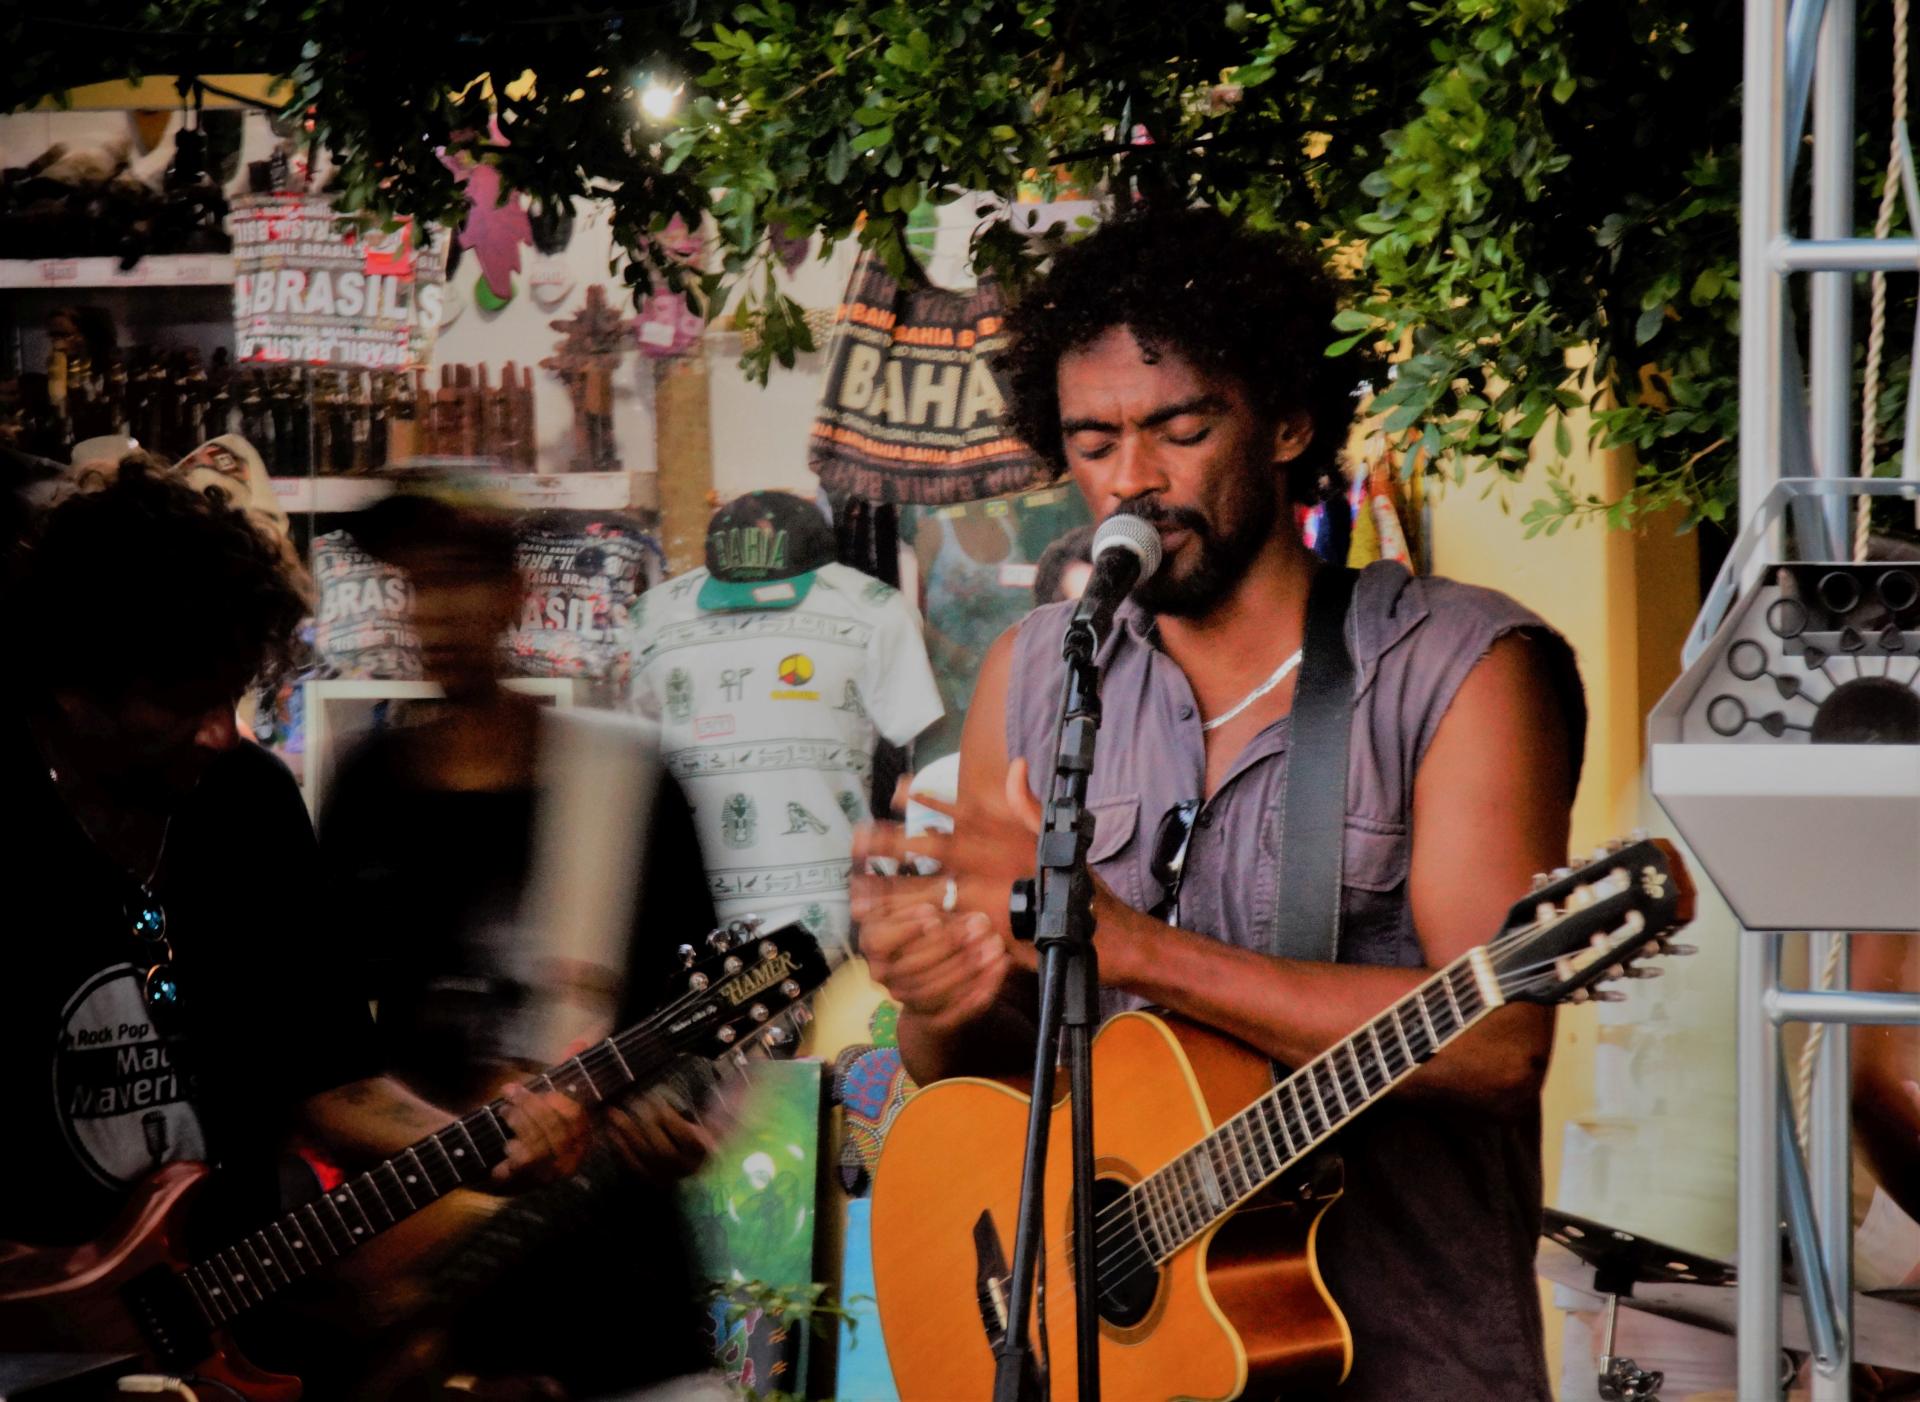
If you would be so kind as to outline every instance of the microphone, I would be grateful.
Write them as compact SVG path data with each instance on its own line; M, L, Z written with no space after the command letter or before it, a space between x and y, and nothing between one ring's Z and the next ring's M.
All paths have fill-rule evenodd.
M1087 655L1098 649L1110 630L1115 611L1141 580L1152 577L1162 563L1163 547L1159 533L1149 522L1128 513L1111 517L1098 528L1092 542L1092 575L1074 611L1068 632L1069 640L1090 631L1092 644Z

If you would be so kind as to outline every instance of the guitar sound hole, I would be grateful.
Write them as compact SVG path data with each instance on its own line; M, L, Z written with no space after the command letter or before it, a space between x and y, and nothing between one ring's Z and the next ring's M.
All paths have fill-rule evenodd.
M1160 1273L1151 1252L1140 1237L1125 1208L1115 1210L1110 1225L1101 1230L1098 1272L1101 1283L1099 1307L1102 1318L1114 1327L1129 1328L1147 1318L1159 1291ZM1129 1190L1127 1183L1103 1177L1095 1183L1096 1217L1100 1217Z

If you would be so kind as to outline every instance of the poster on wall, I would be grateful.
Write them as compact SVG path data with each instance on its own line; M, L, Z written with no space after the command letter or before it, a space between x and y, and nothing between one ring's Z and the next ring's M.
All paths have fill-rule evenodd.
M968 501L1035 484L1043 471L1039 459L1013 434L1007 421L1005 389L991 361L1004 344L1004 297L990 278L971 291L902 286L872 253L862 253L838 308L819 410L811 435L809 462L830 495L880 502L934 505Z
M237 358L242 362L307 364L347 369L396 369L425 363L441 320L447 237L442 230L423 240L408 220L392 231L364 227L335 213L324 196L275 193L236 200L229 219L235 268L234 313Z

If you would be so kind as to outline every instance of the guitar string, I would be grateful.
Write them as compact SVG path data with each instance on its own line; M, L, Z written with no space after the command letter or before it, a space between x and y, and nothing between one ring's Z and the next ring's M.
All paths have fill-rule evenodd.
M1121 1230L1130 1238L1129 1249L1122 1255L1102 1260L1099 1264L1098 1272L1103 1284L1110 1283L1115 1272L1123 1276L1143 1263L1156 1267L1165 1260L1171 1258L1171 1252L1164 1258L1156 1255L1146 1244L1137 1231L1128 1231L1126 1223L1120 1223ZM1398 1069L1391 1072L1395 1080L1374 1094L1385 1094L1400 1077L1417 1068L1417 1063L1406 1063L1404 1057L1396 1058L1400 1063ZM1303 1150L1282 1164L1280 1169L1262 1180L1262 1186L1273 1177L1277 1176L1310 1152L1311 1145L1308 1150ZM1187 1242L1198 1236L1199 1232L1183 1233L1175 1251L1184 1247ZM1550 968L1555 961L1548 960L1535 967ZM1189 1194L1180 1192L1181 1201L1192 1201ZM1109 1205L1109 1212L1122 1204L1123 1200ZM1071 1247L1072 1233L1070 1230L1066 1235L1067 1245ZM1536 980L1538 986L1545 986L1551 981L1545 980ZM1520 992L1526 991L1526 985L1517 985L1515 991ZM1446 1040L1451 1041L1460 1034L1454 1033ZM1514 970L1514 974L1520 974L1521 970ZM1475 1021L1482 1014L1475 1014ZM1245 1196L1238 1200L1245 1201Z
M1383 1094L1418 1064L1407 1060L1395 1037L1389 1037L1381 1041L1382 1048L1394 1048L1392 1052L1384 1056L1377 1054L1370 1058L1384 1071L1388 1081L1376 1091L1367 1082L1358 1068L1350 1070L1342 1066L1336 1054L1342 1047L1348 1047L1351 1060L1351 1047L1358 1032L1319 1055L1282 1084L1295 1084L1295 1099L1304 1105L1304 1098L1298 1095L1297 1083L1300 1078L1310 1076L1314 1068L1324 1062L1328 1064L1333 1080L1342 1096L1348 1097L1349 1103L1363 1107L1379 1095ZM1130 1239L1149 1256L1153 1254L1141 1240L1133 1193L1143 1186L1137 1183L1129 1188L1128 1194L1108 1205L1099 1215L1101 1246L1106 1247L1123 1238ZM1292 1116L1285 1111L1283 1101L1276 1095L1266 1096L1227 1121L1205 1139L1212 1140L1225 1136L1232 1144L1232 1126L1237 1123L1249 1122L1260 1106L1271 1099L1286 1123L1292 1123ZM1423 984L1392 1006L1396 1009L1417 996L1430 1004L1435 982L1459 976L1464 961L1458 961L1441 974ZM1527 937L1530 931L1522 930L1495 942L1489 949L1504 949ZM1263 1137L1273 1145L1271 1131L1255 1130L1251 1123L1247 1123L1245 1133L1249 1142L1257 1145L1258 1139ZM1192 1203L1190 1191L1169 1184L1168 1189L1182 1203ZM1282 1171L1305 1154L1290 1154L1277 1172ZM1368 1021L1367 1029L1389 1014L1383 1013ZM1166 1166L1147 1176L1149 1180L1160 1177ZM1149 1211L1157 1213L1149 1199L1141 1199L1147 1202ZM1240 1155L1239 1145L1233 1144L1233 1153ZM1185 1160L1191 1149L1176 1158ZM1263 1175L1262 1184L1274 1175ZM1509 976L1520 974L1522 970L1513 970ZM1306 1128L1311 1129L1311 1121L1305 1121ZM1446 1038L1451 1041L1458 1031ZM1312 1136L1315 1141L1326 1136ZM1445 1008L1445 1003L1433 1006Z
M1350 1102L1363 1108L1378 1095L1383 1095L1415 1068L1415 1064L1407 1063L1403 1055L1375 1056L1374 1060L1381 1063L1388 1076L1388 1082L1376 1093L1368 1087L1356 1061L1355 1072L1352 1076L1340 1066L1336 1054L1342 1047L1350 1048L1359 1031L1357 1030L1301 1068L1272 1092L1247 1107L1201 1140L1201 1145L1216 1140L1236 1123L1246 1120L1270 1100L1279 1107L1284 1125L1291 1122L1278 1093L1285 1085L1295 1085L1295 1099L1304 1106L1304 1100L1298 1095L1297 1082L1303 1077L1310 1077L1314 1067L1324 1061L1329 1063L1333 1082L1342 1097L1355 1090L1360 1093ZM1148 1182L1161 1177L1173 1164L1183 1161L1200 1145L1196 1144L1138 1183L1130 1186L1127 1191L1096 1215L1099 1244L1103 1247L1123 1238L1132 1242L1131 1259L1124 1268L1131 1271L1141 1257L1155 1262L1155 1253L1146 1245L1139 1227L1138 1202L1146 1202L1148 1212L1159 1226L1160 1220L1149 1199L1136 1196ZM1489 942L1485 947L1490 958L1495 959L1524 942L1536 938L1540 932L1565 918L1562 914L1547 922L1537 921L1508 932ZM1427 1004L1435 984L1448 985L1467 963L1467 958L1461 958L1390 1006L1389 1013L1396 1013L1405 1003L1418 999L1423 1005ZM1504 987L1510 987L1513 993L1530 991L1524 984L1535 972L1551 969L1559 960L1555 957L1499 971L1496 976ZM1189 1190L1167 1183L1167 1190L1179 1204L1202 1207L1202 1215L1211 1220L1216 1216L1206 1204L1194 1204ZM1262 1185L1300 1159L1308 1151L1304 1150L1287 1159L1274 1174L1262 1177ZM1388 1013L1381 1013L1364 1025L1368 1030ZM1249 1143L1256 1143L1253 1127L1248 1125ZM1464 1027L1448 1035L1446 1040L1451 1041L1463 1031ZM1534 986L1545 986L1550 980L1534 980ZM1185 1234L1176 1250L1194 1235ZM1104 1261L1100 1268L1103 1278L1109 1267ZM1473 1016L1475 1021L1488 1010L1484 1008ZM1341 1116L1342 1122L1352 1117L1349 1111ZM1317 1084L1309 1080L1309 1086L1317 1092ZM1311 1120L1302 1120L1306 1127L1311 1128ZM1246 1197L1236 1197L1236 1206ZM1067 1235L1069 1243L1073 1235L1070 1229ZM1391 1047L1394 1038L1383 1044ZM1271 1145L1271 1134L1267 1132L1266 1137ZM1239 1149L1235 1145L1233 1151L1238 1156ZM1227 1186L1231 1190L1231 1177Z
M578 1065L589 1082L589 1088L597 1099L601 1098L598 1086L598 1072L619 1069L626 1085L637 1084L659 1068L649 1062L646 1073L629 1074L625 1069L627 1055L640 1055L643 1047L652 1042L662 1054L660 1066L676 1051L676 1038L670 1032L663 1038L654 1031L660 1024L671 1019L706 996L712 989L690 989L671 1002L665 1004L640 1022L622 1032L612 1034L576 1056L553 1066L523 1084L530 1085L544 1081L559 1094L559 1083L553 1078L570 1065ZM393 1155L358 1175L355 1179L363 1179L379 1200L380 1207L393 1220L386 1224L390 1227L419 1209L413 1208L403 1183L402 1196L408 1198L408 1211L403 1214L395 1214L387 1200L386 1191L380 1187L374 1176L382 1167L391 1167L398 1173L397 1161L402 1155ZM453 1121L415 1143L425 1143L429 1138L438 1142L439 1136L486 1111L499 1119L494 1106L503 1102L495 1101ZM246 1233L232 1243L192 1263L187 1269L207 1269L224 1251L237 1251L240 1243L250 1240L253 1233ZM349 1194L349 1200L361 1218L366 1221L366 1211L360 1207L358 1195L352 1192L353 1179L341 1185ZM364 1242L352 1240L345 1251L337 1253L335 1259L342 1257ZM298 1209L273 1219L276 1225L286 1217L296 1217ZM692 1037L683 1036L679 1039L690 1045L705 1034ZM453 1170L457 1187L463 1184L457 1170ZM435 1189L436 1200L448 1190ZM426 1177L428 1187L433 1187L432 1177L429 1173ZM312 1233L301 1227L302 1235L310 1237ZM272 1286L276 1294L283 1286ZM762 957L755 964L763 964L767 961ZM415 1147L409 1144L403 1155ZM596 1069L588 1069L590 1059ZM768 1017L767 1026L774 1018Z
M1130 1245L1128 1254L1100 1262L1099 1272L1104 1281L1110 1270L1132 1271L1142 1260L1157 1264L1160 1259L1146 1244L1138 1227L1138 1214L1132 1210L1135 1192L1147 1181L1158 1177L1173 1163L1182 1160L1194 1150L1189 1149L1137 1184L1130 1185L1127 1192L1103 1209L1097 1216L1100 1245L1103 1249L1124 1238ZM1281 1086L1293 1084L1324 1060L1331 1063L1335 1082L1342 1095L1360 1091L1349 1103L1363 1107L1385 1093L1418 1066L1418 1062L1408 1063L1403 1053L1395 1053L1386 1058L1374 1057L1388 1073L1389 1081L1376 1092L1368 1088L1364 1080L1341 1069L1333 1054L1354 1040L1357 1032L1330 1048L1287 1079ZM1559 960L1555 957L1501 971L1499 977L1503 986L1510 986L1513 995L1549 985L1550 980L1531 978L1537 972L1552 969ZM1416 998L1427 1002L1436 985L1458 974L1466 962L1460 960L1392 1005L1391 1011ZM1521 928L1491 942L1486 947L1491 955L1501 953L1537 935L1540 927L1536 925ZM1270 1093L1231 1118L1203 1139L1203 1143L1216 1139L1234 1123L1248 1119L1270 1099L1281 1106L1278 1095ZM1311 1150L1307 1149L1289 1157L1274 1174L1263 1176L1261 1186L1302 1158ZM1186 1190L1169 1185L1168 1190L1183 1204L1193 1204L1192 1194ZM1210 1221L1216 1216L1206 1204L1195 1204ZM1198 1233L1182 1234L1176 1252ZM1449 1043L1464 1031L1463 1027L1445 1038ZM1280 1113L1286 1122L1292 1123L1282 1104ZM1365 1025L1369 1027L1385 1016L1384 1012ZM1246 1200L1249 1195L1236 1197L1235 1205ZM1476 1020L1490 1009L1483 1009L1471 1019ZM1251 1137L1255 1132L1249 1127L1249 1142L1258 1142ZM1066 1235L1070 1245L1073 1233L1070 1229ZM1342 1122L1351 1117L1351 1112L1341 1117ZM1157 1213L1149 1201L1148 1212ZM1303 1121L1310 1130L1311 1121ZM1271 1134L1265 1136L1271 1144Z
M1395 1037L1382 1038L1382 1047L1394 1048L1384 1059L1377 1055L1369 1058L1382 1067L1389 1079L1386 1084L1375 1090L1352 1072L1342 1069L1331 1054L1354 1040L1350 1037L1302 1068L1281 1085L1294 1085L1314 1067L1324 1061L1331 1061L1337 1083L1350 1102L1362 1106L1388 1091L1402 1077L1418 1067L1419 1061L1409 1062ZM1134 1223L1127 1220L1132 1204L1124 1197L1104 1207L1099 1215L1102 1231L1102 1246L1107 1245L1123 1236L1140 1239ZM1276 1095L1269 1095L1231 1118L1206 1138L1211 1139L1222 1137L1233 1123L1250 1119L1260 1105L1272 1100L1287 1124L1295 1123L1294 1117L1285 1110L1283 1101ZM1515 994L1530 991L1526 981L1535 970L1550 969L1556 961L1544 960L1535 965L1521 966L1504 972L1501 982L1511 985ZM1168 1190L1184 1203L1192 1203L1191 1192L1168 1184ZM1297 1154L1290 1155L1276 1172L1282 1172L1308 1152L1304 1150ZM1256 1133L1250 1127L1248 1131L1250 1143L1264 1137L1272 1144L1271 1133ZM1415 991L1421 997L1429 1000L1434 989L1428 984ZM1160 1169L1146 1177L1152 1179L1160 1177L1165 1168ZM1129 1195L1141 1188L1143 1184L1130 1185ZM1458 965L1450 967L1449 973L1459 974ZM1456 1031L1445 1039L1450 1042L1460 1034ZM1410 993L1396 1008L1416 995ZM1311 1130L1311 1120L1303 1120L1305 1127ZM1305 1104L1305 1097L1296 1094L1296 1099ZM1149 1212L1158 1212L1148 1201ZM1265 1175L1263 1183L1275 1175ZM1184 1158L1190 1149L1176 1158ZM1445 1004L1431 1005L1443 1009ZM1475 1020L1482 1014L1474 1013ZM1326 1136L1313 1136L1316 1140Z
M1109 1205L1099 1214L1100 1232L1099 1241L1103 1256L1098 1265L1098 1273L1103 1281L1111 1279L1110 1273L1118 1272L1122 1277L1143 1263L1156 1264L1162 1259L1146 1243L1134 1223L1123 1219L1122 1212L1129 1207L1133 1192L1142 1185L1136 1184L1129 1188L1129 1192ZM1390 1080L1380 1091L1361 1096L1357 1094L1357 1088L1351 1076L1336 1072L1336 1081L1341 1085L1343 1094L1354 1093L1350 1103L1363 1106L1377 1094L1383 1094L1403 1076L1418 1066L1417 1062L1407 1062L1403 1053L1390 1058L1386 1067ZM1232 1117L1209 1135L1202 1142L1214 1139L1235 1122L1249 1118L1258 1106L1272 1100L1277 1104L1281 1103L1277 1095L1271 1092L1252 1106ZM1181 1204L1192 1204L1196 1209L1195 1215L1213 1219L1215 1214L1209 1204L1194 1204L1191 1192L1169 1185L1169 1190ZM1347 1043L1342 1041L1292 1075L1281 1086L1294 1084L1302 1077L1309 1075L1312 1069L1324 1059L1331 1060L1331 1052ZM1311 1150L1307 1149L1290 1156L1275 1173L1282 1172ZM1105 1256L1106 1250L1116 1242L1124 1240L1125 1248L1119 1256ZM1190 1233L1181 1228L1180 1242L1174 1247L1175 1252L1197 1233ZM1169 1165L1163 1165L1162 1169L1148 1175L1148 1179L1158 1178ZM1178 1162L1192 1152L1190 1148L1169 1163ZM1287 1122L1292 1123L1292 1119L1282 1107L1280 1113ZM1234 1196L1236 1205L1246 1199L1236 1192ZM1426 996L1427 986L1423 985L1418 991L1422 997ZM1262 1185L1275 1175L1262 1175ZM1066 1235L1070 1247L1073 1234L1070 1229ZM1315 1143L1326 1135L1312 1136ZM1149 1212L1156 1211L1149 1205Z
M1129 1223L1118 1219L1118 1213L1127 1203L1137 1185L1130 1187L1128 1194L1117 1200L1102 1211L1101 1235L1102 1257L1097 1264L1097 1274L1104 1288L1112 1284L1116 1278L1122 1279L1143 1264L1152 1267L1157 1267L1201 1233L1182 1230L1179 1241L1165 1257L1158 1256L1146 1243L1141 1233ZM1407 1063L1403 1055L1392 1059L1399 1062L1397 1069L1389 1067L1390 1081L1378 1091L1356 1102L1362 1109L1375 1096L1384 1094L1398 1083L1399 1079L1418 1067L1419 1062ZM1307 1155L1320 1139L1327 1137L1332 1133L1330 1129L1327 1135L1318 1136L1310 1146L1285 1161L1275 1173L1262 1178L1261 1187ZM1105 1255L1105 1248L1121 1238L1125 1238L1125 1249L1117 1256ZM1171 1189L1183 1203L1192 1203L1191 1194L1181 1189ZM1215 1213L1203 1205L1197 1205L1210 1222L1215 1219ZM1073 1234L1070 1229L1066 1234L1066 1244L1070 1252ZM1235 1116L1233 1120L1241 1119L1250 1114L1254 1107ZM1246 1200L1249 1195L1236 1197L1235 1207ZM1483 1009L1481 1013L1476 1013L1469 1023L1475 1021L1489 1009ZM1460 1033L1456 1031L1445 1039L1449 1042L1453 1041ZM1295 1080L1297 1076L1305 1072L1307 1068L1302 1068L1302 1072L1288 1078L1287 1084ZM1419 992L1424 996L1427 988L1423 987ZM1106 1229L1110 1226L1118 1229L1110 1232ZM1545 961L1545 966L1550 966L1553 961ZM1155 1177L1161 1171L1156 1169L1156 1174L1147 1177ZM1342 1116L1343 1123L1348 1116Z
M1143 1260L1157 1260L1156 1254L1146 1244L1141 1233L1134 1229L1134 1224L1122 1219L1121 1209L1131 1206L1129 1200L1133 1191L1130 1187L1129 1193L1108 1206L1100 1215L1101 1233L1099 1240L1103 1250L1122 1238L1128 1239L1128 1249L1125 1254L1102 1261L1099 1269L1103 1279L1109 1270L1131 1271ZM1284 1120L1291 1123L1293 1118L1286 1112L1278 1094L1282 1087L1296 1084L1301 1078L1310 1076L1314 1067L1327 1061L1343 1096L1352 1091L1351 1103L1363 1106L1375 1093L1359 1094L1361 1086L1349 1075L1339 1069L1337 1061L1333 1061L1333 1053L1348 1043L1346 1038L1297 1071L1272 1092L1231 1118L1200 1142L1204 1143L1219 1138L1232 1124L1249 1118L1258 1107L1270 1101L1282 1107L1280 1112ZM1183 1188L1169 1185L1169 1190L1180 1204L1192 1204L1197 1210L1195 1214L1211 1220L1215 1214L1209 1204L1193 1204L1192 1194ZM1388 1085L1381 1088L1382 1093L1417 1064L1407 1062L1403 1055L1390 1060L1386 1067L1389 1077ZM1147 1178L1152 1179L1160 1176L1170 1164L1184 1159L1194 1151L1189 1149ZM1429 981L1407 996L1427 997L1433 981ZM1304 1149L1300 1154L1291 1155L1281 1166L1281 1170L1305 1155ZM1182 1228L1181 1245L1193 1235ZM1311 1140L1315 1142L1326 1135L1312 1135ZM1457 972L1457 966L1449 966L1447 973ZM1235 1191L1236 1203L1245 1199ZM1272 1175L1262 1175L1263 1184ZM1306 1121L1306 1128L1311 1129L1311 1121ZM1295 1096L1304 1105L1304 1097ZM1070 1242L1073 1234L1069 1231L1067 1235Z

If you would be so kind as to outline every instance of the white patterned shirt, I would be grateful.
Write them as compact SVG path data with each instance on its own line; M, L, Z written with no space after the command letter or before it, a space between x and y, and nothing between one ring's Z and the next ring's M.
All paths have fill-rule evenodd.
M801 908L832 958L847 949L851 831L870 816L867 795L878 736L903 747L943 714L915 612L897 590L845 565L821 567L801 603L785 609L701 610L696 599L709 571L694 569L647 592L635 613L630 704L660 724L665 761L692 803L715 905L723 918Z

